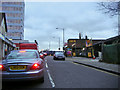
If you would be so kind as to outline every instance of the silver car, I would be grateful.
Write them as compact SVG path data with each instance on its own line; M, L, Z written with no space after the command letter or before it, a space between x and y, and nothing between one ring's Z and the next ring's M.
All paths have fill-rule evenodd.
M54 56L53 57L54 60L58 59L65 60L65 57L64 52L55 52Z
M0 65L0 69L1 69L0 73L2 76L2 80L5 81L16 80L14 81L18 80L16 81L20 80L18 81L23 80L41 80L41 82L44 82L44 61L41 59L37 50L15 50L13 51L7 56L5 60L4 59Z

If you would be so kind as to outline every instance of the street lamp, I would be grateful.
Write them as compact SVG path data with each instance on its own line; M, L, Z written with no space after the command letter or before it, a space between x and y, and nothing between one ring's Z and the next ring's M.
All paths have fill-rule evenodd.
M63 30L63 49L64 47L64 28L57 28L55 29L59 29Z
M60 49L60 37L58 37L59 41L58 46L59 44L59 51ZM53 38L55 38L54 36Z
M49 52L50 50L50 41L49 43Z

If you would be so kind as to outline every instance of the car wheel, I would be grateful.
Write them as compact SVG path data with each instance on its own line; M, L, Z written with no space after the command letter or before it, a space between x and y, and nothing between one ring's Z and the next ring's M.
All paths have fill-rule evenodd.
M41 83L44 83L44 76L40 79Z
M65 60L65 58L62 59Z

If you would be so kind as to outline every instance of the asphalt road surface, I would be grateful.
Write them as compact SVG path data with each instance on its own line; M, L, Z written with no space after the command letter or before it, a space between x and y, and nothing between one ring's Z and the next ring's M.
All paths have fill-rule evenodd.
M73 61L68 59L64 61L62 60L53 60L53 57L51 56L47 56L45 59L45 66L44 79L45 79L44 83L38 82L40 81L34 82L35 81L21 82L6 82L2 83L2 89L10 88L15 89L27 89L44 88L118 88L118 83L119 76L105 72L92 68L78 64L71 62Z

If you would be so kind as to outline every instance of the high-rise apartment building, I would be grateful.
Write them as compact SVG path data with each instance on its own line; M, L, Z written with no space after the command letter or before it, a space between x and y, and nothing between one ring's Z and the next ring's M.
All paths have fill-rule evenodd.
M24 38L24 9L25 5L24 1L22 2L2 2L2 13L3 11L6 15L7 28L8 32L7 31L7 36L9 39L18 40L23 40Z

